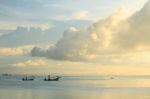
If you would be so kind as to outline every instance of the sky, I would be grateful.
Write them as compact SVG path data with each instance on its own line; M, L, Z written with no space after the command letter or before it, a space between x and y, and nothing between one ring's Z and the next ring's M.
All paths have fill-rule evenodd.
M0 73L30 74L47 74L78 75L150 75L150 61L149 63L150 55L150 31L149 27L150 23L150 0L112 0L114 1L106 0L12 0L0 0Z

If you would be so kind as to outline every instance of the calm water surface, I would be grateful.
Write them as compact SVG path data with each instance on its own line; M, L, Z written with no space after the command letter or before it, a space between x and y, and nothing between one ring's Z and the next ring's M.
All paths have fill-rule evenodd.
M43 77L37 76L39 77L36 77L35 81L23 81L21 80L21 76L1 76L0 79L0 99L135 99L133 98L140 99L150 99L150 76L115 76L114 79L109 78L111 77L105 76L92 76L88 77L84 76L69 76L63 77L59 80L61 81L53 82L45 82L43 81Z

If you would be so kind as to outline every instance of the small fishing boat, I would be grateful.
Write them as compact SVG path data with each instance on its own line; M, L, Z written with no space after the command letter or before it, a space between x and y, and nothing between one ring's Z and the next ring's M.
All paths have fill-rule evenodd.
M34 80L34 76L29 77L25 76L27 77L23 77L22 80L25 81L33 81Z
M44 81L57 81L61 78L58 76L52 77L49 75L48 74L48 78L45 78Z
M2 74L2 76L11 76L11 74L9 74L5 73L7 74Z
M110 77L110 79L114 79L114 77Z

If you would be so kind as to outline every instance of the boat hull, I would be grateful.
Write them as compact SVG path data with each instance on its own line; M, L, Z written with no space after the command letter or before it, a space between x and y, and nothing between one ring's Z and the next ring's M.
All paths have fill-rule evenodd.
M59 78L58 76L57 78L52 78L46 79L45 77L44 81L59 81L60 76Z

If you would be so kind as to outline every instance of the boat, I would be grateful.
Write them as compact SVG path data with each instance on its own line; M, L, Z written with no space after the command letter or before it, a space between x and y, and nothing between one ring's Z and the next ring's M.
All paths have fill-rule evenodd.
M110 77L110 79L114 79L114 77Z
M11 74L9 74L5 73L7 74L2 74L2 76L11 76Z
M44 81L57 81L61 78L58 76L52 77L49 75L48 74L48 78L45 78Z
M34 80L34 76L29 77L25 76L27 77L23 77L22 80L25 81L33 81Z

